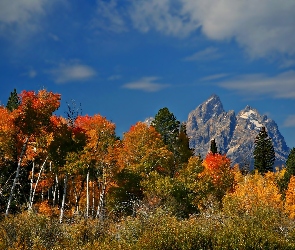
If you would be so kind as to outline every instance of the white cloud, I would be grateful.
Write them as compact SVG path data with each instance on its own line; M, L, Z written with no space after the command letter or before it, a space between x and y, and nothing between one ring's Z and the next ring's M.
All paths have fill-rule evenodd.
M135 90L139 90L147 92L156 92L160 90L169 86L170 85L166 84L154 83L160 78L156 77L153 77L144 77L136 81L127 83L122 87L125 88Z
M107 80L112 81L118 80L122 78L122 76L120 75L112 75L108 77Z
M35 70L31 69L28 73L29 77L31 78L35 78L37 74L37 72Z
M50 74L54 77L54 81L57 83L64 83L78 81L85 81L90 79L96 75L96 73L94 69L89 66L78 63L77 62L73 63L72 62L68 64L62 64L57 68L49 71Z
M12 23L16 23L21 24L28 21L36 14L43 14L44 12L43 8L46 3L46 1L33 0L16 0L12 1L8 0L1 0L0 5L0 21L7 24Z
M26 72L27 73L21 74L30 78L35 78L37 75L37 71L34 70L34 69L30 69Z
M96 28L110 31L118 33L124 32L128 30L124 18L123 11L120 11L120 9L118 5L116 0L104 1L98 0L97 3L97 13L96 17L93 21L93 27Z
M5 36L17 35L18 37L25 36L29 35L30 33L40 29L41 28L40 17L45 16L47 11L53 3L57 2L59 0L52 0L54 1L46 0L41 1L39 0L12 0L14 1L6 0L0 0L0 35Z
M224 78L228 76L229 76L229 74L223 73L219 74L216 74L207 76L202 78L201 81L211 81L218 80L222 78Z
M181 6L181 2L173 0L137 0L132 2L132 5L130 9L130 16L134 26L136 28L143 32L147 32L152 29L154 29L158 31L168 35L181 36L186 36L190 33L195 31L200 25L199 21L191 19L187 13L183 12Z
M295 127L295 115L289 115L285 121L284 123L284 127Z
M274 76L268 76L261 74L244 75L232 80L226 81L219 83L220 86L228 89L237 91L242 94L252 96L264 95L268 95L277 98L295 98L295 71L291 70Z
M186 61L210 61L218 59L221 57L221 54L219 53L217 48L211 47L209 47L201 51L199 51L192 55L185 58L183 59Z
M179 36L181 37L191 35L199 29L210 39L215 40L221 40L229 41L233 39L237 41L252 57L276 56L277 54L290 55L295 55L295 0L237 0L162 0L133 0L129 8L130 16L135 28L143 32L147 32L153 30L169 35Z
M50 33L48 35L52 40L56 42L60 41L60 39L57 35Z
M225 0L221 1L215 0L181 0L185 12L189 14L193 20L199 20L202 24L202 30L205 35L214 40L229 40L233 38L241 45L247 49L252 56L264 56L270 53L278 53L295 54L295 49L293 45L295 41L295 32L294 34L295 20L294 16L295 10L295 2L292 0L283 0L279 1L273 0L262 0L258 1L254 0Z

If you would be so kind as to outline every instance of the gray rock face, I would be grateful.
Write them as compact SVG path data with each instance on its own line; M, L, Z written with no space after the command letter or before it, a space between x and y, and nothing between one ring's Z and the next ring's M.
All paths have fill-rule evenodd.
M276 164L280 165L284 164L288 156L290 150L287 146L283 137L280 132L276 123L265 115L260 115L257 110L248 106L237 114L236 116L234 110L227 111L229 112L224 111L220 98L216 95L212 95L209 99L197 107L196 109L189 113L187 123L187 133L190 140L190 147L195 149L195 154L199 154L204 158L209 151L211 139L215 139L218 149L221 153L226 154L231 160L233 164L238 163L241 165L248 165L253 168L253 159L254 141L262 126L266 127L268 134L272 139L276 155Z

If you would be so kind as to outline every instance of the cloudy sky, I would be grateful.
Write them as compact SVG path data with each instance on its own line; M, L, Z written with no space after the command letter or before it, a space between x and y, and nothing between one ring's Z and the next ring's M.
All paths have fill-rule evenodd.
M219 95L225 109L238 111L249 105L276 121L289 147L295 147L295 0L289 0L114 0L90 0L80 1L58 0L0 0L0 100L4 106L10 93L15 87L19 93L23 90L38 90L43 88L62 94L62 104L57 114L64 115L67 109L66 103L81 103L83 114L101 114L116 124L119 137L137 122L156 114L160 108L167 107L181 121L185 121L190 111L214 94Z

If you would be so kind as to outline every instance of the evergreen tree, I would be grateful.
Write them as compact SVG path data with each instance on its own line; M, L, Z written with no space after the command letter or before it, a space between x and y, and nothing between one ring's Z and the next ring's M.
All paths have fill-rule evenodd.
M176 118L173 113L170 112L168 108L164 108L160 109L156 115L152 125L161 136L163 141L167 146L169 150L173 153L174 157L174 172L181 167L182 163L187 163L189 158L193 155L193 151L189 147L189 138L187 137L185 124L181 124Z
M6 107L8 110L12 111L16 109L17 109L20 104L18 96L16 89L13 90L15 91L11 92L11 93L8 100Z
M254 144L255 148L253 153L254 157L254 169L256 169L261 173L265 173L268 171L272 171L273 169L273 165L275 161L275 153L271 138L268 135L265 129L265 127L262 127L260 132L259 133L256 137Z
M186 124L184 123L182 123L180 127L179 135L178 138L177 143L178 141L178 146L179 158L181 163L185 163L188 162L189 158L193 156L193 151L189 146L189 139L186 132Z
M210 147L210 151L214 154L218 153L217 145L216 144L215 139L212 139L211 142Z
M288 158L286 162L286 171L283 177L284 178L279 179L278 184L281 194L282 192L283 197L285 197L285 193L288 188L288 185L292 176L295 176L295 148L292 148L289 154Z
M180 123L176 118L173 113L171 113L167 107L160 109L156 115L154 121L152 122L152 126L155 127L156 131L161 135L164 142L169 148L171 151L173 148L173 144L175 144L177 136L178 136Z
M286 167L287 171L290 175L294 175L295 177L295 148L293 147L290 152L288 158L286 162Z

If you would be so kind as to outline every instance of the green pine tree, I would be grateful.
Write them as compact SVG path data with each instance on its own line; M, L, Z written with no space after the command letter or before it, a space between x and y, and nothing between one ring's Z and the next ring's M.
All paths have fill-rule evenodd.
M193 155L193 151L189 147L189 138L187 137L185 124L181 124L174 115L174 114L170 112L166 107L159 110L155 117L154 121L152 122L152 126L154 126L156 130L161 136L164 142L167 146L169 150L173 153L174 157L174 171L172 171L172 175L179 169L181 168L182 164L187 163L189 158Z
M254 169L256 169L261 173L265 173L268 171L273 171L273 165L275 161L275 153L271 138L268 135L265 129L265 127L262 127L260 132L259 133L256 137L254 144L255 148L253 153L254 157Z
M6 107L8 110L12 111L16 109L17 109L20 104L18 96L16 89L13 90L15 91L11 92L11 93L8 100Z
M291 175L295 175L295 148L293 147L290 152L288 158L286 162L286 168L287 172Z
M218 153L218 149L214 138L213 140L212 138L210 146L210 151L214 154Z
M173 144L175 144L177 136L178 136L180 123L176 118L173 113L171 113L167 107L160 109L156 115L154 121L152 122L152 126L154 126L157 132L160 133L165 144L168 145L169 149L172 150L173 148Z
M193 156L193 151L189 146L189 139L186 132L186 124L184 123L182 123L180 127L178 138L177 142L178 146L179 160L182 163L187 163L190 157Z

